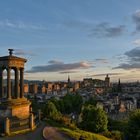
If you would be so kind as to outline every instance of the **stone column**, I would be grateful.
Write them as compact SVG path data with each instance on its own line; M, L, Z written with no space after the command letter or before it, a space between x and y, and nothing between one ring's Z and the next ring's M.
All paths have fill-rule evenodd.
M23 98L24 96L24 69L22 69L24 68L20 69L20 98Z
M5 132L8 136L10 132L10 122L9 118L6 118L5 123Z
M4 91L3 88L3 70L4 69L0 68L0 98L3 98Z
M15 70L15 92L16 98L19 98L19 71L17 67Z
M31 130L35 129L34 128L34 117L33 113L30 113L30 119L29 117L30 121L29 120Z
M7 71L7 98L10 99L11 99L11 68L8 68Z

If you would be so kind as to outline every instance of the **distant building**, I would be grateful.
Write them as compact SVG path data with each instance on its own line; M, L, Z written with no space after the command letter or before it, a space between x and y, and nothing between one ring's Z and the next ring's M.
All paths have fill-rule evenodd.
M120 80L120 78L118 82L117 92L122 92L122 86Z
M68 75L67 86L67 90L68 94L69 92L73 92L72 84L70 80L70 77Z
M101 94L105 91L104 88L100 87L95 87L95 93L97 94Z
M68 76L67 84L67 88L70 89L72 87L70 77Z
M29 87L29 93L35 94L38 93L38 85L36 84L30 84Z
M24 93L29 93L29 85L28 84L24 84Z
M87 87L85 86L91 86L93 82L93 79L91 78L84 78L83 81L83 86Z
M47 90L46 89L45 85L42 85L41 89L41 93L46 93Z
M80 83L79 82L75 82L74 85L74 91L77 91L80 87Z
M59 91L61 88L59 83L55 83L54 85L54 89L55 91Z
M109 78L108 73L105 78L105 87L109 88L110 86L110 76Z
M47 93L52 93L53 89L54 85L53 87L53 83L47 83Z

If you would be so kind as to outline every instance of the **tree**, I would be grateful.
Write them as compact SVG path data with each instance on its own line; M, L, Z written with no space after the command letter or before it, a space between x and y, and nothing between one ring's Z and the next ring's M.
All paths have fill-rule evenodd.
M59 102L59 108L62 113L67 114L74 113L72 112L80 113L83 101L81 96L79 94L75 93L76 94L68 94L65 96L60 100L59 100L58 104Z
M96 106L97 102L97 101L96 97L91 97L87 102L86 100L85 105L90 105L88 104Z
M54 97L53 97L49 100L56 106L57 110L61 112L61 106L62 106L60 102L62 100L59 100Z
M99 133L97 132L102 132L107 130L107 122L108 124L107 116L103 110L99 108L95 108L93 105L89 105L84 107L83 108L83 109L81 113L81 120L82 118L81 126L84 130L88 130L89 131Z
M33 112L36 113L39 111L37 110L41 110L41 114L42 112L41 117L44 118L45 117L44 112L45 106L46 108L46 103L40 103L36 101L38 100L33 100L31 103L31 107Z
M72 108L72 112L80 113L81 112L81 108L83 103L83 100L81 95L77 93L75 93L72 99L72 104L73 104Z
M111 131L117 130L123 132L126 130L127 125L127 121L125 120L114 120L110 118L108 118L108 130Z
M127 140L140 140L140 109L138 109L136 110L130 114L130 116L128 122L127 130L125 134Z
M59 112L54 104L55 103L53 103L50 101L48 101L47 105L46 103L45 113L48 118L55 120L59 120L61 116L61 113Z

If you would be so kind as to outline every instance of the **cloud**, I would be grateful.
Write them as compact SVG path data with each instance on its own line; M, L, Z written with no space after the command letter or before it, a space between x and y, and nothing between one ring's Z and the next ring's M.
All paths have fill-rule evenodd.
M115 76L123 74L124 73L105 73L101 74L92 75L95 76L99 77L102 76L106 76L108 74L110 76Z
M73 63L65 63L67 64L63 63L49 63L54 61L50 60L48 65L44 65L36 66L32 67L32 69L25 72L30 73L45 72L61 72L73 70L76 71L74 70L87 69L92 67L91 63L90 63L86 61L77 62Z
M112 69L120 69L129 70L136 69L140 69L140 63L134 63L130 64L132 63L129 64L125 63L121 63L120 65Z
M115 26L108 24L110 23L104 22L100 23L96 25L95 23L86 21L87 22L83 21L73 20L75 21L72 21L64 22L63 25L68 28L73 29L71 28L76 29L81 29L79 30L87 32L88 36L93 37L99 37L97 38L105 37L110 38L117 37L123 34L125 30L125 26L123 25L119 25Z
M139 32L140 30L140 10L137 10L137 12L136 10L134 14L133 12L132 18L134 22L136 25L136 31L134 32Z
M96 26L96 27L92 29L91 28L90 35L90 36L94 36L99 38L104 37L111 38L120 36L124 33L125 29L125 26L124 25L112 26L108 23L101 23L97 25Z
M11 28L20 29L24 29L39 30L46 30L48 29L44 26L37 24L27 23L20 21L15 21L7 20L3 20L5 21L0 21L0 28Z
M95 59L96 62L101 62L99 63L106 64L110 62L106 59L105 59L99 58L101 59Z
M137 39L133 41L132 44L136 46L140 46L140 39Z
M78 73L80 71L62 71L58 73L63 74L75 73Z
M126 62L128 63L122 63L118 66L113 68L114 69L120 69L129 70L136 69L140 69L140 48L138 47L137 47L133 49L124 53L124 56L126 56L128 61Z
M63 62L59 60L55 60L57 59L48 61L48 63L53 64L63 64Z
M124 56L125 55L126 55L130 61L131 63L140 62L140 48L138 47L135 48L129 51L125 52Z
M35 56L38 55L32 52L27 51L29 52L27 52L23 50L19 49L14 49L14 54L17 55L26 55Z

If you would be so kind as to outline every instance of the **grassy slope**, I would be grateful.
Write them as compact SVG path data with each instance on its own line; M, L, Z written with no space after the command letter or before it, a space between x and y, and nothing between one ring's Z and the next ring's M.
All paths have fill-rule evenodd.
M79 139L81 135L85 140L111 140L101 135L89 132L78 129L74 130L68 129L69 128L60 127L59 130L63 132L76 140L80 140Z
M80 136L84 137L85 139L86 140L112 140L101 135L85 131L81 130L77 128L73 130L69 128L64 125L48 119L47 122L48 125L55 127L60 131L66 134L72 138L76 139L74 140L79 140Z

